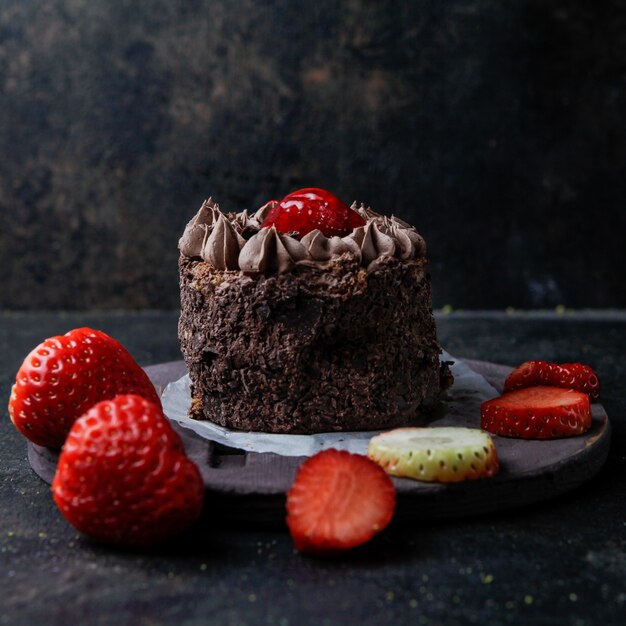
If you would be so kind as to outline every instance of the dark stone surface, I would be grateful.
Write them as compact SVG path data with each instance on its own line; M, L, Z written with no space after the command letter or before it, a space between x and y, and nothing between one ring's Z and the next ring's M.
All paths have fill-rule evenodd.
M175 307L177 302L176 243L185 223L209 194L229 209L255 208L268 199L306 185L329 187L348 201L359 199L384 212L393 212L415 223L429 242L436 306L473 307L625 306L626 286L617 268L625 266L626 126L622 120L626 104L626 7L622 0L594 3L559 0L502 3L489 0L335 1L171 0L88 2L81 0L4 0L0 22L0 308Z
M220 512L207 503L207 512L200 525L189 534L148 553L133 554L100 547L76 535L55 510L48 487L28 469L25 443L3 412L0 422L0 572L2 587L0 624L172 624L382 624L553 624L577 626L622 625L625 612L626 543L624 537L624 506L626 502L626 373L623 349L626 339L626 314L530 315L475 314L440 316L438 322L442 342L452 354L513 364L531 357L569 361L581 359L596 367L603 384L602 399L613 425L613 443L606 466L594 480L566 496L512 512L434 524L392 525L373 542L334 561L319 561L297 555L285 528L264 528L253 520L239 528L220 524ZM122 340L143 365L179 358L176 331L177 312L133 314L0 314L0 397L8 399L9 389L22 358L40 339L82 324L97 326Z

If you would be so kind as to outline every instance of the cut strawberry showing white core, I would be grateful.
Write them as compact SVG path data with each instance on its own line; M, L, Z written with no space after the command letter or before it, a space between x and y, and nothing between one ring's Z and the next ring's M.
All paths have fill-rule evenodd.
M371 438L368 448L368 456L380 465L390 474L430 482L456 482L491 477L499 471L499 462L494 442L488 434L477 429L457 427L441 427L423 428L398 428Z

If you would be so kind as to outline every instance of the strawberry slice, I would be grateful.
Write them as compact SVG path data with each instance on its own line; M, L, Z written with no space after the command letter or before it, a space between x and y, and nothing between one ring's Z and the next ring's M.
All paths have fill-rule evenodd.
M388 525L392 518L395 505L395 489L388 475L375 463L364 456L330 449L321 452L308 459L300 466L293 484L287 495L287 523L297 549L303 553L328 555L364 544Z
M9 402L9 414L15 426L29 439L37 444L52 448L61 447L74 421L92 406L101 400L110 399L121 393L136 393L161 407L159 396L147 375L123 346L116 340L100 331L87 328L77 328L62 336L51 337L32 350L19 369Z
M300 238L317 228L327 237L337 236L342 237L349 234L353 229L365 224L364 219L355 211L351 209L336 196L328 191L317 188L304 188L291 193L274 205L261 224L262 228L274 226L277 230L283 233L293 233L295 237Z
M575 390L544 386L535 386L506 393L501 396L485 402L481 406L481 427L491 433L504 436L531 439L548 439L580 435L591 427L591 414L589 398L586 394Z
M499 462L495 446L492 439L488 434L477 429L458 427L407 427L392 430L373 437L368 444L368 456L384 468L388 473L421 481L449 483L491 477L499 471Z
M578 363L571 363L559 364L542 361L529 361L522 364L510 373L505 382L504 391L511 391L536 385L542 385L559 387L577 390L587 394L593 402L599 398L600 385L597 375L591 367Z

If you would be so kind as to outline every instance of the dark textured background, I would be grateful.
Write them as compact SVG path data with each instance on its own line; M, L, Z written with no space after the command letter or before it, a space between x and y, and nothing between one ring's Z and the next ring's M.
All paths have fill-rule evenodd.
M436 305L459 307L626 307L624 231L626 224L626 4L622 1L520 0L516 2L454 0L346 1L161 0L89 2L85 0L2 0L0 8L0 308L177 307L176 242L187 220L209 194L228 209L252 208L301 186L326 186L347 200L360 199L382 212L393 212L415 223L429 242Z

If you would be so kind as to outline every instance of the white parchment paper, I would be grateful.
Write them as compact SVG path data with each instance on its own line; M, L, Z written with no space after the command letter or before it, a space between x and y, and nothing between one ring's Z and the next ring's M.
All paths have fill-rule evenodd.
M229 447L260 453L270 452L285 456L310 456L323 449L334 448L365 454L369 439L381 431L326 433L306 435L272 434L266 433L233 431L208 421L191 420L188 415L191 404L190 377L186 375L180 379L167 385L162 395L163 409L168 418L193 431L202 437ZM497 391L480 375L451 355L443 352L441 359L454 362L451 369L455 379L453 387L448 392L431 425L443 426L447 425L479 427L481 402L499 395Z

